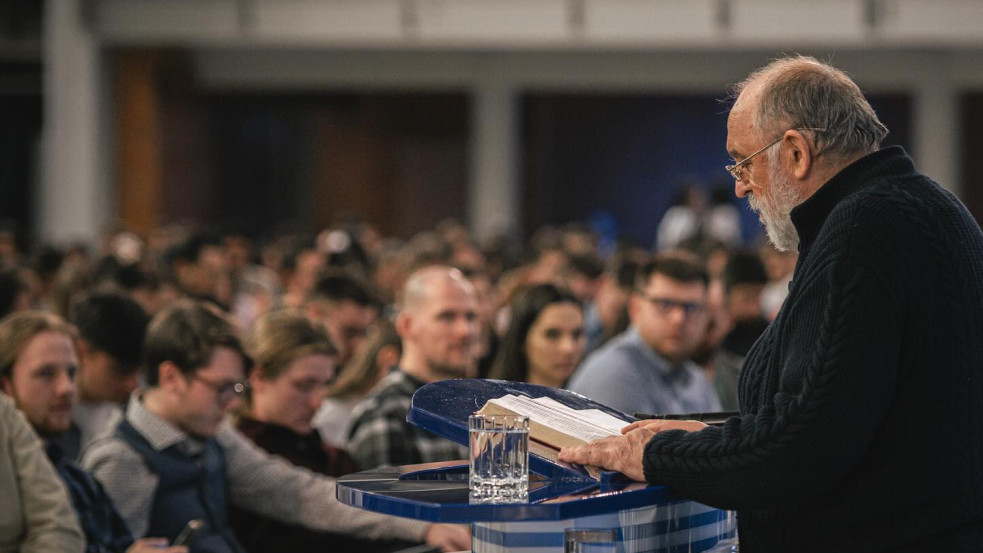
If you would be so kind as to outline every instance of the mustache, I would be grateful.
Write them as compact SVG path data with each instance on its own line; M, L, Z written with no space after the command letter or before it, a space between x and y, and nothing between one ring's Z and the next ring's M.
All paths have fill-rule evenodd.
M761 206L759 202L757 197L752 194L749 194L748 199L748 204L751 210L756 214L761 212Z

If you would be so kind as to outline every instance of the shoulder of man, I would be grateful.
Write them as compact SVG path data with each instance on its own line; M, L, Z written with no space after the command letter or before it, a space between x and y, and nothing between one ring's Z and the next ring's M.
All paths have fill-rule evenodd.
M376 418L388 412L408 409L412 392L407 387L403 376L395 371L388 375L367 395L353 406L351 411L353 423L362 417Z

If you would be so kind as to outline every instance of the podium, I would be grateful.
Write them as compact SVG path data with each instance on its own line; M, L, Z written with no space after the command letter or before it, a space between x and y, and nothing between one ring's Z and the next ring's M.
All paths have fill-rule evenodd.
M395 467L384 467L345 476L338 480L337 497L343 503L371 511L432 522L472 524L472 548L475 553L563 553L566 529L616 529L615 543L606 550L621 553L674 553L706 551L720 540L735 537L736 525L733 514L675 496L665 487L630 481L618 473L602 472L599 479L592 478L582 468L530 454L529 502L510 504L470 504L468 494L468 460ZM507 381L464 379L436 382L421 387L414 396L407 417L408 422L462 444L468 444L467 419L488 400L509 394L550 398L576 409L598 409L629 422L635 419L569 391Z

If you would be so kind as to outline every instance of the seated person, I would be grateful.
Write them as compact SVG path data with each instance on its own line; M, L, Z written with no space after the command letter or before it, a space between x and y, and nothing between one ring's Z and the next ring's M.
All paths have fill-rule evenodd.
M490 378L523 382L557 388L562 388L581 360L586 344L583 312L580 301L570 292L553 284L540 284L521 291L511 305L511 321L501 344Z
M337 376L328 387L325 397L312 423L326 443L342 447L347 443L353 407L372 390L379 381L396 367L402 354L402 343L392 324L386 320L380 319L373 324L365 341L361 343L349 363L339 368Z
M149 317L136 301L125 295L117 293L96 293L85 298L72 307L70 319L78 331L77 349L79 361L77 379L78 401L73 411L73 422L79 433L78 449L66 448L66 453L74 458L117 416L139 382L140 370L140 349Z
M701 369L689 359L700 344L706 329L706 308L708 276L703 264L690 255L682 252L663 252L639 269L636 281L636 288L629 301L630 328L590 355L571 379L568 388L600 403L629 414L636 412L659 414L714 412L720 410L720 403L715 391Z
M326 387L335 376L335 350L323 326L296 314L278 312L260 317L255 326L248 346L256 365L249 371L250 388L246 408L238 418L236 426L243 434L268 453L279 455L294 464L324 475L338 477L355 471L355 463L345 451L325 444L311 422ZM373 550L380 547L392 549L392 543L362 540L334 533L319 532L295 525L286 524L233 506L231 512L232 527L246 550L251 552L286 551L297 553L336 550Z
M468 458L468 449L438 435L409 424L406 419L413 394L425 384L447 379L471 377L476 373L478 358L476 343L479 337L478 305L475 289L458 269L433 264L410 275L404 287L396 328L403 341L403 352L398 368L386 376L370 394L353 408L348 448L360 469L366 470L382 466L394 466Z
M136 542L108 496L98 482L66 456L55 439L69 430L75 394L75 376L78 360L74 345L75 329L58 316L35 311L23 311L6 318L0 323L0 358L11 361L10 370L0 374L0 385L4 394L11 397L33 427L45 441L47 455L67 487L76 513L84 531L87 553L145 553L156 552L184 553L187 549L182 547L161 549L157 546L167 546L166 540L147 539Z
M41 443L22 414L16 408L10 399L0 393L0 493L4 508L0 510L0 551L25 553L80 552L84 550L83 536L63 484L45 455Z
M202 303L185 300L158 314L151 322L143 345L147 387L132 396L123 418L112 433L97 439L83 454L83 464L99 478L136 536L157 535L173 540L191 519L203 519L207 524L190 544L191 552L243 552L229 524L230 505L287 523L368 538L398 538L462 549L470 542L467 532L456 526L435 525L376 514L340 504L335 497L335 481L263 452L225 421L226 414L239 408L239 395L245 390L244 373L249 361L232 325L215 310Z

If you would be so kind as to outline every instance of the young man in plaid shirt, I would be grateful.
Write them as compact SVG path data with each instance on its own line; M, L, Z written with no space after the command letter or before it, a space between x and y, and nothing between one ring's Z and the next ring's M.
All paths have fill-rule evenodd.
M411 275L404 288L396 329L403 341L403 353L398 367L383 379L369 395L354 407L348 449L362 471L381 466L405 465L467 458L467 448L407 423L406 418L414 392L427 383L448 379L474 376L477 363L475 344L479 335L478 307L474 287L459 270L444 266L429 266Z

